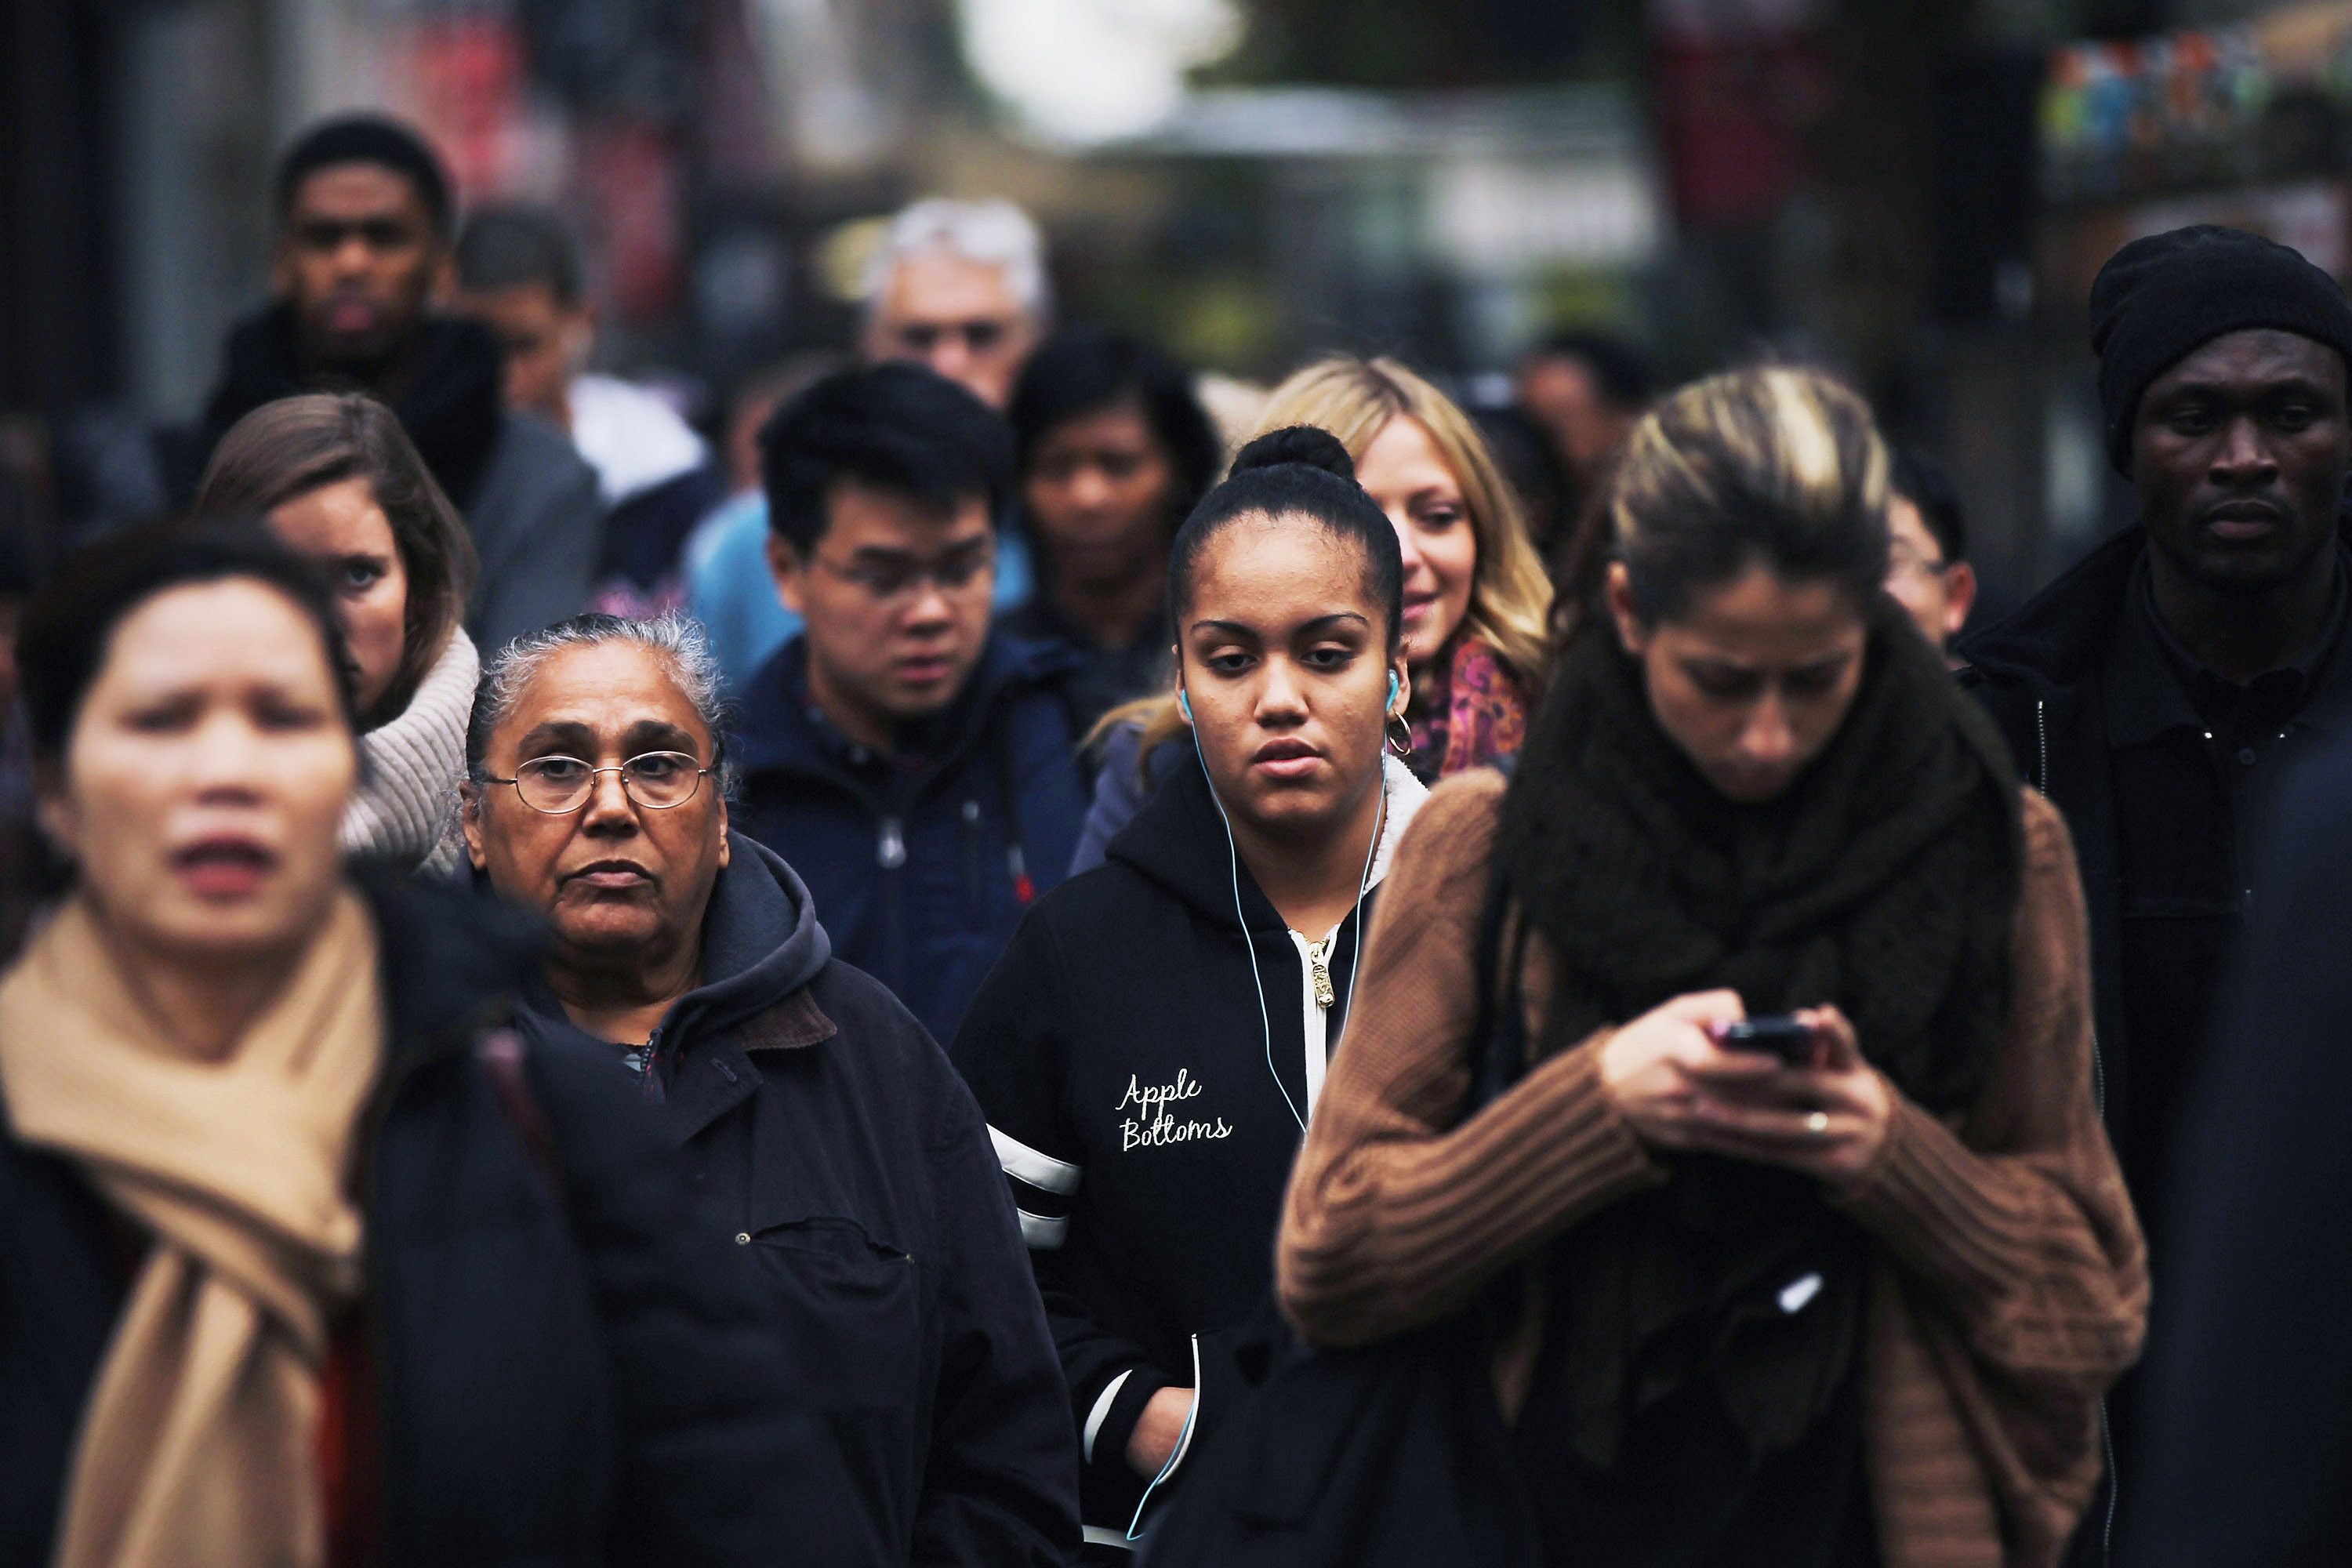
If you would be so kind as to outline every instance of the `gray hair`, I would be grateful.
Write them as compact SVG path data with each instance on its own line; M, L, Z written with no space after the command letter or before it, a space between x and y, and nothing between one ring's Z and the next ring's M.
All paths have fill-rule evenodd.
M655 651L666 660L677 685L712 736L714 780L723 798L733 798L737 773L723 742L727 714L722 673L699 621L672 610L652 618L631 618L599 613L583 614L513 638L484 662L467 731L467 775L478 787L488 782L486 759L488 743L547 661L563 649L622 643L635 644Z
M931 198L911 204L893 217L885 240L866 268L860 291L865 310L873 311L898 263L915 255L940 251L999 269L1016 302L1041 327L1052 305L1041 237L1034 222L1018 205L1003 199L979 201Z

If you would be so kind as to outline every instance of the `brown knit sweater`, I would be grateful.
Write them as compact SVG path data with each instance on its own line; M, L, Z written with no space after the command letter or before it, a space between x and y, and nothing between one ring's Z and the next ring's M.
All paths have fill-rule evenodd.
M2014 941L2009 1020L1982 1102L1955 1128L1898 1096L1889 1138L1871 1172L1833 1201L1869 1231L1875 1257L1864 1362L1866 1468L1887 1568L2032 1568L2056 1563L2101 1472L2097 1399L2139 1352L2148 1293L2143 1241L2094 1102L2085 916L2070 841L2055 808L2029 790L2024 809L2026 863ZM1601 1083L1598 1035L1536 1067L1509 1094L1464 1123L1467 1037L1475 1019L1475 960L1505 781L1486 769L1448 781L1432 795L1399 850L1372 929L1354 1021L1332 1068L1293 1173L1277 1250L1278 1289L1286 1313L1309 1342L1343 1346L1372 1341L1458 1310L1499 1273L1597 1209L1664 1177ZM1537 1311L1496 1357L1496 1382L1507 1413L1519 1408L1543 1324ZM1540 937L1530 942L1525 983L1531 1039L1537 1039L1554 973Z

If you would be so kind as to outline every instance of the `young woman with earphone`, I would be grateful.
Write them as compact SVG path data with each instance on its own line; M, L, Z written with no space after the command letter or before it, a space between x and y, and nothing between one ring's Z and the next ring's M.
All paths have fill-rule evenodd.
M1327 432L1297 426L1254 440L1176 536L1168 589L1183 712L1199 763L1178 772L1110 845L1106 864L1054 889L1034 907L965 1016L951 1052L987 1114L1054 1328L1085 1450L1081 1503L1092 1560L1110 1561L1148 1525L1151 1489L1171 1479L1221 1414L1213 1381L1218 1336L1237 1331L1268 1296L1275 1226L1291 1163L1349 1018L1362 934L1391 851L1427 792L1399 762L1406 694L1400 551L1388 519L1355 480L1347 450Z

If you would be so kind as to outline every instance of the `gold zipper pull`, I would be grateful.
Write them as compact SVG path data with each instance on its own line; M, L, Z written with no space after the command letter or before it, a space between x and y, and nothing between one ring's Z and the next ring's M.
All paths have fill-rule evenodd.
M1307 950L1315 998L1318 1006L1328 1009L1335 1005L1336 995L1330 981L1328 963L1333 939L1328 937L1324 942L1309 944Z

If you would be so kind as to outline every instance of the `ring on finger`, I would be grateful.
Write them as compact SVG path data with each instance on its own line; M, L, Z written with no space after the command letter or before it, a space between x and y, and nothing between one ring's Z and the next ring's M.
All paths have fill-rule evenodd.
M1806 1118L1805 1126L1808 1132L1814 1137L1826 1136L1830 1126L1830 1119L1826 1111L1815 1110Z

